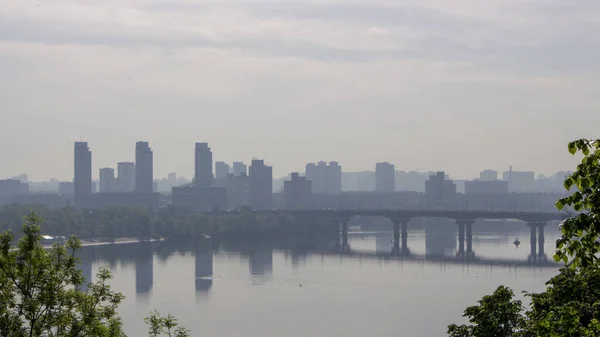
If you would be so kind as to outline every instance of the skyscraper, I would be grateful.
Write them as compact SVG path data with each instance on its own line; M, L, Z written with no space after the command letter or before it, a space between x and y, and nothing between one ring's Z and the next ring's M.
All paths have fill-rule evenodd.
M200 187L209 187L213 185L212 152L207 143L196 143L195 146L195 186Z
M120 192L134 192L136 185L136 170L135 163L131 162L119 162L117 168L118 173L117 182L118 180L117 186L118 184L117 190Z
M115 186L115 182L114 169L112 168L103 168L99 170L99 189L100 193L105 193L114 192Z
M74 147L74 199L75 205L84 205L92 193L92 161L91 152L89 149L87 142L75 142Z
M272 167L264 164L264 160L253 159L249 170L250 172L250 200L252 208L255 209L264 210L271 209L272 205L272 187L273 182Z
M215 162L215 178L218 179L226 179L228 176L230 172L230 167L227 163L218 161L220 162Z
M394 165L387 162L376 163L375 186L375 190L378 192L395 192L395 169Z
M312 192L318 194L327 194L336 195L341 193L342 177L342 167L336 162L330 162L328 166L327 162L322 161L316 164L312 163L306 164L306 176L309 181L311 181L312 188Z
M135 187L135 191L139 193L153 193L153 153L150 147L148 142L140 141L136 143L136 149L135 170L136 168L135 179L136 182Z
M247 174L247 166L242 162L234 162L233 165L233 172L234 176L239 176Z

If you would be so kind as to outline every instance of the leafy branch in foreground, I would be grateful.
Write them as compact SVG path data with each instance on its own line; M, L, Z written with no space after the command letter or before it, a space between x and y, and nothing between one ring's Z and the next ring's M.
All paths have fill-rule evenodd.
M24 234L14 248L12 244L14 237L10 231L0 234L0 336L23 337L27 336L78 337L125 337L122 321L117 312L118 305L124 300L124 295L113 291L108 283L113 276L107 268L100 269L96 277L98 281L88 284L86 293L80 290L86 281L77 267L78 260L75 256L76 252L81 249L81 243L76 237L72 237L64 244L55 243L49 250L41 244L40 223L41 219L33 213L27 217L23 227ZM169 336L184 337L189 336L189 331L178 326L175 319L170 315L165 319L161 318L159 327L165 329Z
M600 244L599 240L600 232L600 140L579 139L568 144L568 151L574 155L579 152L584 156L577 166L577 170L571 174L565 179L564 186L568 191L573 187L578 188L573 194L557 201L556 206L560 211L566 207L571 208L579 214L569 217L561 223L562 236L557 241L557 248L553 258L557 262L561 260L569 264L574 268L591 266L597 263L600 250Z

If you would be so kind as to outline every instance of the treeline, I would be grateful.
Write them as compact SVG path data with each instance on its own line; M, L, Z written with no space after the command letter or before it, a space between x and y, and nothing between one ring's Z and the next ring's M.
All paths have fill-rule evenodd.
M78 209L69 207L54 209L24 205L5 205L0 208L0 231L10 229L15 233L20 233L24 217L33 211L42 217L41 229L43 234L68 236L73 234L83 239L98 238L140 238L161 237L185 239L206 235L217 237L262 235L290 235L336 233L337 228L331 220L320 218L298 218L284 213L258 214L249 211L236 214L220 215L212 215L188 211L171 207L165 207L155 211L144 208L121 207L101 209Z

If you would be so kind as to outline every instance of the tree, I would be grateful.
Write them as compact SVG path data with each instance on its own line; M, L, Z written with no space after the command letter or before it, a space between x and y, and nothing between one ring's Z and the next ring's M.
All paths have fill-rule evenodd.
M526 326L524 330L528 332L527 336L547 336L551 337L566 336L600 336L600 269L595 266L575 270L571 268L562 268L559 274L546 283L547 287L546 291L538 294L527 294L531 299L531 309L526 314Z
M563 261L568 267L562 268L559 274L548 281L544 292L537 294L525 293L531 300L531 309L525 313L515 311L521 302L512 300L512 291L502 286L492 295L485 296L477 306L467 308L465 314L474 325L449 325L448 334L454 337L495 336L501 333L513 333L506 336L533 337L541 336L558 337L585 337L600 336L600 263L598 255L600 251L600 140L581 139L568 144L568 149L571 154L581 153L583 157L575 172L569 175L565 180L564 185L567 190L576 189L570 196L558 200L556 205L559 210L569 210L567 219L561 223L562 236L557 240L557 247L554 257L555 261ZM499 307L511 313L508 325L500 319L502 312ZM513 329L504 329L508 326Z
M66 336L115 337L124 336L122 321L115 310L124 298L122 294L112 291L108 283L113 276L107 269L99 269L96 283L90 283L86 292L80 290L85 281L80 270L76 267L78 259L74 255L82 247L77 237L72 237L64 244L54 244L49 250L42 246L39 224L42 220L33 213L27 217L23 227L24 234L13 248L13 236L11 230L0 235L0 336L22 337L43 336L61 337ZM179 329L173 317L169 316L157 326L181 332L173 336L181 337L189 335L186 329Z
M495 290L493 294L484 296L475 306L468 307L464 312L463 317L468 317L471 325L459 325L453 324L448 327L448 335L452 337L507 337L514 336L520 329L523 325L523 318L522 313L523 307L521 301L513 299L514 295L512 290L504 286L500 286Z
M570 264L574 268L598 265L598 254L600 250L600 244L598 240L600 233L600 140L579 139L568 144L568 151L574 155L580 151L583 156L577 170L565 179L564 186L568 190L575 186L577 190L571 195L557 201L556 205L559 210L569 207L580 214L567 218L561 225L562 235L557 241L557 249L554 255L555 261L563 261Z

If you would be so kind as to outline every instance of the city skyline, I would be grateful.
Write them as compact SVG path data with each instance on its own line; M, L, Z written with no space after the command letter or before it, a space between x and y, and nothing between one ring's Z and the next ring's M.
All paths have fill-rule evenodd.
M545 174L570 168L576 163L566 150L566 144L575 138L595 136L600 119L596 111L599 48L592 42L600 29L600 24L593 16L600 8L598 2L532 1L433 1L273 2L264 0L212 2L130 0L74 2L61 0L38 4L26 1L0 1L0 11L11 20L2 23L0 68L11 71L0 79L0 103L9 122L0 124L1 178L27 172L34 181L55 176L64 181L73 175L70 162L72 142L80 139L91 143L95 154L94 168L106 167L117 161L132 161L131 144L141 139L152 143L157 177L175 171L190 177L193 160L188 155L197 140L211 142L217 162L265 158L279 176L301 169L307 161L338 160L348 172L370 169L375 162L389 161L401 170L443 170L458 178L475 176L480 168L531 170ZM573 120L586 122L575 128L564 127Z
M371 163L370 167L365 167L358 170L348 170L344 164L340 162L343 172L347 173L376 172L376 165L382 163L388 163L395 167L395 172L415 172L426 173L443 171L456 180L462 180L479 179L481 173L486 170L494 170L498 173L508 172L511 168L515 171L529 171L534 172L536 176L540 175L551 176L558 172L569 171L569 169L560 169L556 171L549 170L541 172L525 168L518 168L511 165L499 168L491 167L471 168L469 172L474 171L473 176L457 176L442 168L423 169L419 168L414 168L404 169L393 162L385 160ZM97 154L94 150L93 144L82 140L78 143L87 143L92 154L92 181L100 181L99 169L110 168L117 169L119 163L131 163L135 162L136 156L136 144L141 142L139 140L132 143L131 154L132 160L113 160L105 164L96 164L96 160ZM29 172L24 170L13 173L7 173L0 179L10 179L19 175L24 174L28 175L30 181L49 181L52 179L56 179L60 181L73 181L74 172L72 168L70 179L64 172L58 175L43 177L39 178ZM187 167L180 171L173 169L172 170L166 169L160 170L165 174L160 174L152 173L154 180L158 179L165 178L172 173L176 173L180 177L192 180L195 175L196 159L192 157L191 168ZM265 157L264 162L273 168L273 179L280 179L289 177L292 172L297 172L306 173L305 168L307 164L315 162L324 161L329 162L329 160L309 161L303 164L301 168L297 168L288 172L282 172L269 160ZM214 154L211 152L211 164L210 171L215 171L215 164L220 162L229 164L231 172L233 174L233 164L237 162L249 165L252 160L257 157L250 157L251 159L240 160L235 158L230 161L218 160L214 160ZM192 152L195 152L196 144L202 144L210 147L210 143L204 143L192 142ZM156 167L161 165L160 161L153 160L153 170L156 171ZM567 153L571 158L573 162L577 162L579 159ZM73 148L71 148L69 161L73 161L72 154ZM151 148L152 157L156 152ZM209 153L213 148L208 148ZM73 167L71 162L69 167ZM145 141L141 143L150 143ZM79 142L71 142L74 144ZM162 167L167 166L163 164Z

